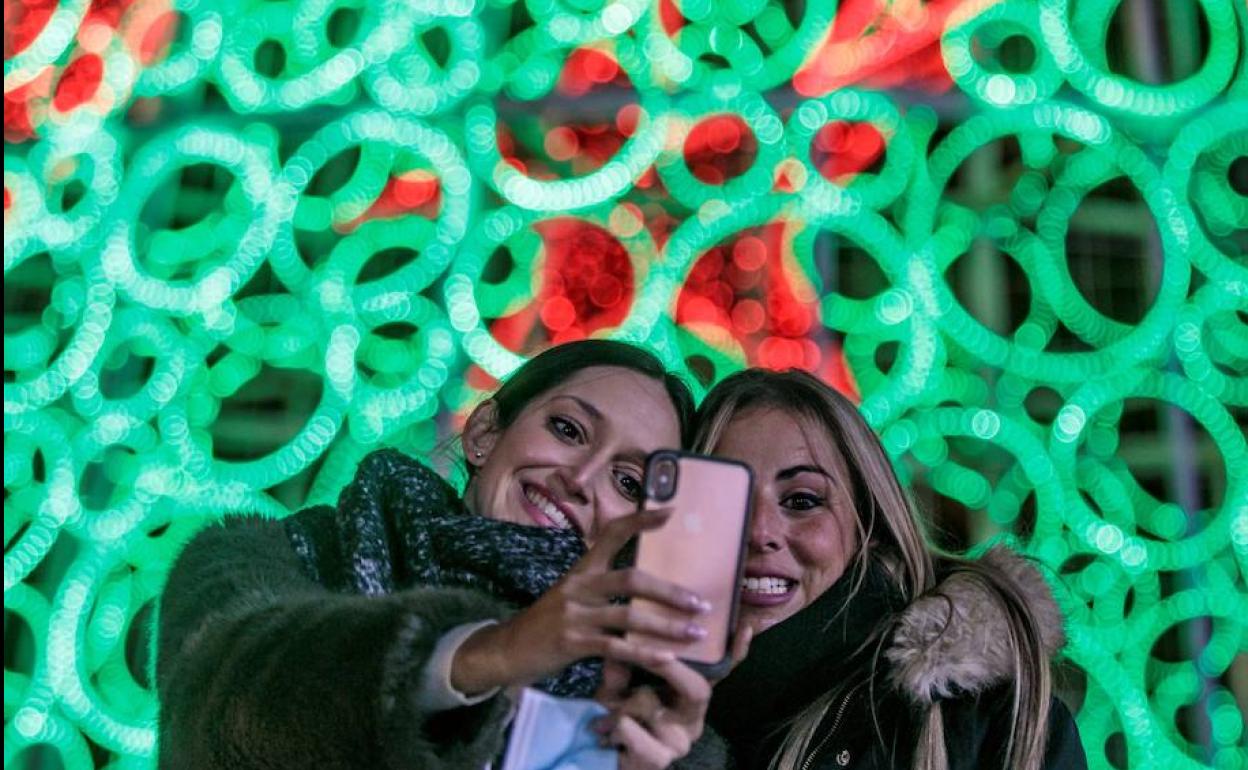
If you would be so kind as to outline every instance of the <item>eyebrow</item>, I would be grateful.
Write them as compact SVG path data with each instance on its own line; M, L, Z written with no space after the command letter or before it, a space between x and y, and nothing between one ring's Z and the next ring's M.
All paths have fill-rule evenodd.
M596 406L584 399L574 395L568 394L561 394L552 400L564 399L568 399L573 401L593 419L596 421L601 421L606 417ZM634 461L640 464L644 464L647 453L639 448L622 454L623 459Z
M832 475L822 468L816 465L799 465L783 469L776 474L776 479L782 481L790 479L803 473L812 473L824 476L835 484L836 480Z
M556 397L557 398L570 399L579 405L581 409L585 411L591 418L597 421L604 419L603 413L595 406L591 403L577 396L568 394L563 394Z

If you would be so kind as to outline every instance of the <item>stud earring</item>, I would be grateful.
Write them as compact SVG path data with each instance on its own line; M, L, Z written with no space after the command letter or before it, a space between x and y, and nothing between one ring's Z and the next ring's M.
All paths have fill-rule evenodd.
M474 451L474 457L480 459L483 455L482 451L478 449Z

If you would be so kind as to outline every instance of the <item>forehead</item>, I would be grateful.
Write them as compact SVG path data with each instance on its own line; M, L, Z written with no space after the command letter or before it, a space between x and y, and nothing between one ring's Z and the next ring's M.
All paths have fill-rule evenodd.
M560 399L575 399L590 405L602 414L602 420L620 430L630 433L662 433L661 444L671 445L673 441L679 441L679 425L675 408L663 384L647 375L626 368L609 366L597 366L579 370L562 382L539 396L535 403L539 405Z
M765 475L768 469L780 470L797 465L814 464L843 479L846 475L843 455L825 426L809 416L776 407L756 407L742 410L731 417L714 448L714 452L746 462Z

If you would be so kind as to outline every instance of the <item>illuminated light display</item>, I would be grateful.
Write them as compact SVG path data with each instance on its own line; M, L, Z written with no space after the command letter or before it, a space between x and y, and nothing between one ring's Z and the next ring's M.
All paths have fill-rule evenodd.
M1167 81L1122 71L1109 51L1121 3L1105 0L781 3L776 0L289 0L137 0L6 3L4 93L5 461L5 768L54 752L68 769L151 767L158 735L149 656L154 608L172 555L206 521L247 511L277 518L304 504L332 502L362 456L379 445L432 456L468 408L541 345L597 335L645 343L701 392L742 365L807 368L857 400L909 485L966 512L975 546L1002 535L1044 565L1069 619L1066 655L1081 683L1077 717L1092 767L1248 768L1242 707L1248 630L1248 7L1237 0L1199 0L1190 27L1207 31L1187 71ZM1143 407L1186 436L1145 479L1133 416ZM1088 274L1121 281L1123 250L1155 255L1126 312ZM1079 245L1091 222L1104 240Z

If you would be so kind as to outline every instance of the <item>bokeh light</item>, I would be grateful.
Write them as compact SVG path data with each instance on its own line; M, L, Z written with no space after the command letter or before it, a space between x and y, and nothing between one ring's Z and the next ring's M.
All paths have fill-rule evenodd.
M393 445L456 472L441 448L471 407L527 357L548 344L602 335L651 347L699 393L741 366L808 369L853 398L880 434L901 475L961 547L1007 538L1042 565L1068 618L1065 678L1092 768L1247 768L1248 627L1248 6L1241 0L1164 3L1105 0L845 0L839 3L723 0L6 0L4 39L5 767L150 768L158 738L150 634L169 559L206 521L247 512L278 518L306 504L333 502L361 456Z

